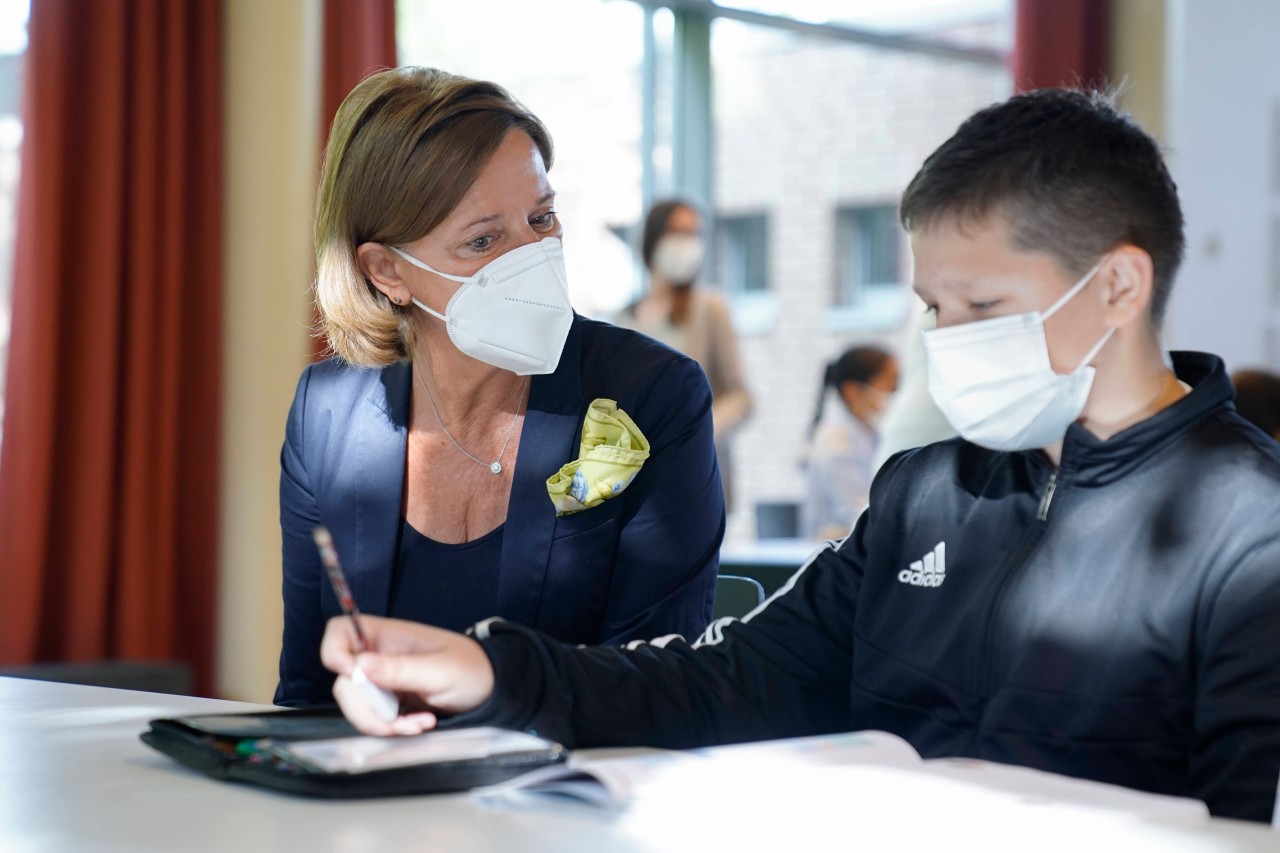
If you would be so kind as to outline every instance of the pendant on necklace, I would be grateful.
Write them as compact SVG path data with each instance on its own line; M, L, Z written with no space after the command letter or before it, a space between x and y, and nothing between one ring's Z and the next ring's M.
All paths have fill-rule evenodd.
M488 467L492 474L497 475L502 472L502 467L500 461L495 461Z

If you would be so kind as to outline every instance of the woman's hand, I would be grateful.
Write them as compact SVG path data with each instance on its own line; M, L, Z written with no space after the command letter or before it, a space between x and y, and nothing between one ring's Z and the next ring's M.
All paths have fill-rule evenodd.
M347 617L335 617L328 622L321 646L321 659L326 667L339 675L332 690L345 716L361 732L372 735L414 735L435 727L439 716L459 713L479 707L492 693L495 678L487 656L477 642L461 634L413 622L362 615L360 622L369 650L356 657L354 630ZM368 704L349 677L358 663L370 682L395 693L400 699L400 715L390 723L381 719Z

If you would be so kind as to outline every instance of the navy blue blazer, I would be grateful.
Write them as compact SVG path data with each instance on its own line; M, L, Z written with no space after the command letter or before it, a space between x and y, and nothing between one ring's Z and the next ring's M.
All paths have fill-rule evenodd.
M674 633L693 639L709 622L726 515L713 441L710 389L695 361L635 332L577 316L555 373L532 378L503 535L497 615L575 644L610 644ZM320 523L331 530L354 596L364 612L387 615L400 527L411 381L408 361L378 369L359 369L333 358L304 369L288 419L281 461L280 509L283 538L284 635L276 703L297 706L331 702L332 674L320 665L319 645L327 619L341 612L316 553L311 530ZM596 507L557 519L545 480L578 455L582 424L589 404L596 398L615 399L651 442L651 456L626 491Z

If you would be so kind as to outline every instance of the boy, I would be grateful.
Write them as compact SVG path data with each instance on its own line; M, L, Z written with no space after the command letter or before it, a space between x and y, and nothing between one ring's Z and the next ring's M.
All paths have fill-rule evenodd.
M1280 760L1280 452L1235 414L1223 364L1210 354L1162 354L1158 331L1184 245L1177 192L1154 142L1098 95L1043 89L978 112L929 158L903 195L902 220L911 235L917 291L938 317L926 338L932 395L962 437L899 454L876 476L868 509L846 538L821 550L764 606L740 622L716 622L695 647L675 638L627 649L565 647L515 625L480 623L474 640L427 627L370 619L374 653L361 661L370 679L403 693L405 713L391 725L372 717L345 676L334 692L357 726L372 733L419 732L447 713L462 721L534 730L572 746L641 745L680 747L858 729L883 729L904 736L925 757L972 756L1205 800L1214 814L1270 821ZM321 652L328 667L347 674L354 664L348 625L331 623Z

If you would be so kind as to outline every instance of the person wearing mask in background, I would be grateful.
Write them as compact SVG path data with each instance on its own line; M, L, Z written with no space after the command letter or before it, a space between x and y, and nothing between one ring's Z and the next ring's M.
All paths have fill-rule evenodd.
M923 334L934 328L935 316L917 296L902 337L899 379L898 386L879 425L878 438L869 473L873 477L890 457L902 451L954 437L957 433L935 403L929 391L927 362Z
M326 151L315 215L317 306L334 357L305 369L289 414L282 456L280 503L283 544L284 635L276 703L298 706L332 702L333 675L321 665L319 649L326 619L340 612L311 536L316 525L328 526L359 605L366 611L460 629L492 614L539 628L566 642L607 644L671 633L695 637L709 622L725 516L713 441L710 389L696 362L635 332L579 317L569 302L554 190L548 178L553 144L544 125L499 86L425 68L400 68L372 75L355 87L338 110Z
M715 441L727 504L731 503L733 467L730 450L732 436L750 414L752 400L743 376L738 344L727 303L716 289L696 284L706 258L706 238L703 218L689 201L669 200L655 204L646 216L641 241L641 255L649 275L649 289L645 296L624 311L619 321L690 356L702 366L712 390Z
M1245 370L1233 371L1231 378L1236 390L1235 405L1239 414L1276 440L1280 441L1280 376L1263 370Z
M926 337L931 393L961 437L897 454L876 475L869 505L846 538L820 547L782 589L741 621L716 621L696 645L676 639L626 649L569 647L521 626L484 622L470 637L392 620L366 623L374 651L359 660L372 682L401 692L404 713L390 724L373 715L350 680L357 661L349 621L332 620L322 648L343 711L360 730L373 734L421 732L446 715L461 723L531 730L571 747L639 745L674 748L878 728L906 738L923 757L970 756L1205 801L1214 815L1271 822L1280 774L1280 528L1280 447L1237 414L1222 359L1202 352L1162 352L1159 331L1186 241L1178 193L1155 141L1099 93L1039 89L976 112L927 159L904 193L900 216L911 237L915 289L938 318Z
M807 488L800 515L801 535L812 540L844 537L867 504L871 485L871 467L878 440L878 426L898 385L899 369L897 359L886 350L873 346L860 346L849 349L826 366L810 436L810 451L806 466Z

